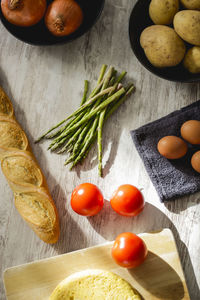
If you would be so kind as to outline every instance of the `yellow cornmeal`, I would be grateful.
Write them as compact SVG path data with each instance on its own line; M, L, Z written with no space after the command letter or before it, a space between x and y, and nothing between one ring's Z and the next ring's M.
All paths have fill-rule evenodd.
M100 270L88 270L76 273L75 273L68 277L64 280L56 287L51 296L49 300L141 300L141 298L135 290L131 286L127 281L123 279L119 276L111 272Z

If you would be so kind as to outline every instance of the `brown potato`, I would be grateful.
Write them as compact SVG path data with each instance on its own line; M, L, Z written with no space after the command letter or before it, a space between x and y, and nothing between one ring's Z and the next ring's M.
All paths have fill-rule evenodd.
M185 8L192 10L200 10L200 0L181 0L181 2Z
M174 20L174 26L175 30L180 37L187 42L193 45L200 46L200 11L190 10L182 10L184 11L180 11L175 15Z
M179 8L179 0L152 0L149 7L149 13L150 17L154 23L154 24L161 25L166 25L171 24L176 13L178 12Z
M184 66L189 72L194 73L200 73L200 47L196 46L192 47L194 48L189 49L185 56L184 61Z
M163 25L153 25L146 28L142 33L140 39L140 43L147 57L151 64L157 67L170 67L178 65L184 57L185 53L185 45L183 41L179 37L173 29L167 26Z

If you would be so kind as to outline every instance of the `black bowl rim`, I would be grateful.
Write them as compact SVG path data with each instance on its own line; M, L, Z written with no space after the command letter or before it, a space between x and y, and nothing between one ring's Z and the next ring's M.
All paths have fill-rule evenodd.
M43 42L37 43L38 42L34 43L29 41L22 40L24 39L18 37L9 30L4 23L2 19L4 18L2 13L1 11L0 17L1 22L5 29L14 37L18 40L19 40L24 43L27 44L34 46L50 46L61 45L69 43L76 40L84 35L91 30L92 27L96 24L100 17L103 11L105 4L105 0L101 0L102 3L101 8L100 8L96 18L94 20L92 24L87 29L87 30L82 33L81 34L74 37L70 38L70 35L66 37L66 40L61 40L54 43L55 42L49 43L41 43ZM1 6L0 9L1 10Z
M131 41L131 23L133 16L135 10L137 5L140 1L141 0L138 0L133 7L133 8L130 15L129 20L129 39L132 50L134 54L143 67L149 71L151 73L152 73L158 77L159 77L166 80L174 82L189 83L199 83L200 81L200 75L199 78L195 78L186 80L174 79L169 79L169 78L162 75L158 75L155 71L150 69L140 58L135 51Z

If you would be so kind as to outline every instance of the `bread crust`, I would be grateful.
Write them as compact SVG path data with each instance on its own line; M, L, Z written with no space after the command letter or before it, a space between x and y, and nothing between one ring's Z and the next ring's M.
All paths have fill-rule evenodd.
M34 231L44 242L52 244L57 242L60 234L58 213L52 198L51 197L45 178L39 165L31 150L28 140L25 133L15 118L12 103L1 87L0 88L0 158L2 170L14 194L15 206L22 217Z

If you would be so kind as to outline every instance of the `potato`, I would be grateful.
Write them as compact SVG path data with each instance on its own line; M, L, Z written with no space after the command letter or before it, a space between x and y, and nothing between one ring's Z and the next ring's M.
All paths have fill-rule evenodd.
M174 26L175 30L180 37L184 40L193 45L200 46L200 11L190 10L182 10L184 11L180 11L175 15L174 20Z
M166 25L171 24L176 13L178 12L179 8L179 0L152 0L149 7L149 13L150 17L154 23L155 24Z
M200 47L196 46L192 47L194 48L189 49L185 56L184 61L184 66L189 72L194 73L200 73Z
M190 10L200 10L200 0L181 0L181 2L185 8L189 9Z
M182 60L184 56L186 51L184 42L182 41L173 29L167 26L163 25L153 25L146 28L142 33L140 39L140 43L144 51L146 56L152 65L159 67L170 67L178 65Z

